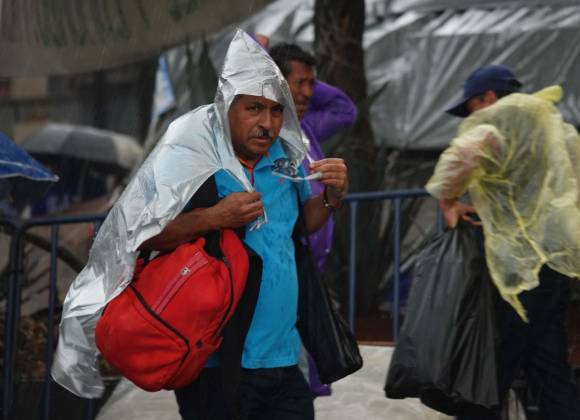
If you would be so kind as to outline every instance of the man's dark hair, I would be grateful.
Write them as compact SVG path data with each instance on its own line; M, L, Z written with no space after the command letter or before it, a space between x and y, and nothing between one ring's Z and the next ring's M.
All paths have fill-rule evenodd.
M299 61L311 67L316 67L316 59L311 54L294 44L278 44L270 49L269 53L271 57L278 66L285 78L291 73L291 61Z

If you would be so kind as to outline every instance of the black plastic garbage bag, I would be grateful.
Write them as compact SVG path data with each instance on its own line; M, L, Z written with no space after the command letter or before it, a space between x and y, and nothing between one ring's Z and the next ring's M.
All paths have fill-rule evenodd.
M295 242L299 284L299 300L297 328L299 332L304 346L316 364L321 382L328 385L362 368L363 362L356 339L349 329L346 323L333 307L327 288L313 260L308 247L297 240Z
M451 415L488 414L490 409L499 405L497 379L495 318L493 304L493 287L486 266L482 242L477 236L477 229L465 224L461 225L438 236L420 252L414 270L414 278L407 307L406 317L389 368L385 389L387 398L418 397L426 405L438 411Z

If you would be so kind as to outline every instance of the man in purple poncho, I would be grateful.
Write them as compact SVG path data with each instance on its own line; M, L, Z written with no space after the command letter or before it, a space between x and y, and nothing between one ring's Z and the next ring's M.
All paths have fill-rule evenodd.
M315 161L325 158L321 148L321 143L327 140L342 129L354 123L357 116L357 109L355 105L347 95L339 89L315 79L315 68L316 62L313 56L294 44L279 44L270 49L269 54L281 70L289 85L303 132L309 143L308 161ZM324 227L310 236L311 249L316 262L320 270L324 271L326 260L331 248L334 222L331 217ZM324 188L322 184L316 181L312 181L310 186L314 195L323 192ZM308 165L303 166L308 172Z
M290 44L279 44L270 49L269 53L282 72L289 85L304 136L309 141L308 161L312 162L325 158L321 148L321 143L327 140L342 129L354 123L357 116L357 108L348 96L341 90L315 79L315 68L316 62L314 57L296 45ZM331 250L334 220L330 217L325 225L309 237L312 253L320 272L324 271L326 260ZM310 385L314 394L319 396L330 395L331 391L330 385L321 384L317 370L312 359L308 357L308 373ZM311 189L313 194L319 194L324 192L324 185L316 181L311 181ZM304 164L305 171L309 173L309 164ZM268 43L262 43L266 48Z

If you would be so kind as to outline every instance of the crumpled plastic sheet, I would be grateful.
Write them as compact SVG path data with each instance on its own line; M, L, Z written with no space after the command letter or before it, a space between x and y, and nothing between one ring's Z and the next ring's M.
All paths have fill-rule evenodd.
M381 144L404 149L443 149L452 139L460 120L445 114L444 110L461 96L464 81L473 70L486 64L504 64L511 68L524 85L521 91L530 92L557 83L562 85L569 94L559 105L566 121L580 126L580 102L578 96L580 82L576 76L580 71L580 6L558 8L543 7L449 10L437 14L409 11L392 20L387 19L376 28L369 28L365 34L365 56L370 94L387 85L371 107L371 120L373 129Z
M553 86L533 95L511 94L499 100L496 104L474 113L461 124L456 138L442 155L426 188L435 197L455 198L468 191L484 227L486 257L491 276L503 297L525 318L525 313L516 296L522 291L531 289L539 285L538 274L543 264L570 277L580 277L580 205L579 201L580 175L580 137L574 127L564 122L554 103L562 97L561 87Z
M580 6L576 0L498 0L489 2L484 0L397 0L389 7L367 7L366 26L363 41L369 97L377 96L371 104L370 119L377 144L397 148L415 150L439 150L446 147L456 131L459 120L444 113L445 108L460 96L464 80L475 68L489 64L503 64L511 67L524 84L523 92L531 92L552 84L562 84L568 94L559 106L566 120L575 125L580 125L580 44ZM242 27L270 36L270 45L285 42L295 42L313 51L314 37L312 0L298 0L294 2L278 0L242 23ZM167 54L169 71L177 97L177 108L183 108L204 95L201 85L191 93L187 84L187 71L207 72L207 58L218 68L224 56L231 32L220 32L207 37L207 57L191 69L187 65L186 48L172 50ZM201 41L190 45L190 54L199 58L204 47ZM451 8L459 3L464 6L459 10ZM368 1L367 6L381 3ZM178 109L175 114L184 113L183 109Z
M389 10L393 13L400 13L415 10L421 11L430 10L442 10L454 8L463 10L465 9L479 7L485 8L496 7L512 7L510 8L537 6L568 6L576 4L576 0L392 0L389 5Z

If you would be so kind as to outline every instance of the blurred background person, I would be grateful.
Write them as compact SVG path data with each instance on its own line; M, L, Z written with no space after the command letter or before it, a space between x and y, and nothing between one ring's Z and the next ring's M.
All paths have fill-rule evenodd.
M317 62L314 57L295 44L278 44L270 49L270 54L282 72L289 85L308 150L308 162L324 159L321 144L343 129L354 123L357 117L357 108L351 99L341 90L316 79L315 67ZM331 250L332 244L334 221L330 217L325 225L318 231L310 235L309 239L312 255L320 271L324 272L326 260ZM330 395L331 391L330 385L321 384L315 364L310 357L306 358L303 350L301 365L308 377L313 393L318 396ZM311 186L313 194L325 193L324 185L313 179ZM261 35L255 36L266 49L268 45L268 38ZM308 165L303 165L304 171L309 172Z
M504 399L520 371L524 371L528 382L537 391L540 416L544 419L572 420L580 418L580 408L578 392L568 360L568 339L566 325L571 277L580 277L580 210L578 204L578 157L580 153L580 139L574 127L565 123L555 105L564 96L560 86L553 86L531 95L517 93L522 85L508 67L490 64L476 70L467 77L461 99L446 112L466 119L459 127L458 134L441 156L433 176L426 187L430 194L439 199L442 211L449 227L454 228L461 219L483 226L486 260L491 276L499 292L497 296L497 326L500 340L498 354L498 380L500 399ZM459 420L502 419L499 411L493 416L460 416ZM469 192L473 207L458 201L465 192ZM476 211L482 223L471 216Z

